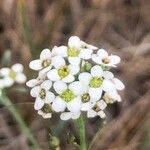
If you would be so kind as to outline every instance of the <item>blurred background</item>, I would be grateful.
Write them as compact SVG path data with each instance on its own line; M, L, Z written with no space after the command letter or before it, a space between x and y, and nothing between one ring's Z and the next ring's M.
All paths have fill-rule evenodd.
M120 93L122 97L122 102L113 104L107 108L107 115L106 124L98 118L90 119L86 120L87 143L90 142L102 123L106 125L97 133L96 139L91 148L93 150L150 150L150 63L150 0L0 0L0 60L1 62L0 67L9 66L17 62L22 63L25 67L25 72L29 80L36 75L27 67L30 61L38 57L42 49L47 48L51 48L55 45L62 45L67 43L67 39L72 35L76 35L86 42L107 50L111 53L119 55L122 59L121 64L113 70L114 74L125 83L126 89ZM9 97L14 104L29 127L32 131L39 145L42 150L48 150L51 142L51 136L57 136L60 140L60 146L62 150L74 150L75 148L67 139L67 135L73 135L78 143L78 134L72 121L66 122L60 121L59 117L55 116L50 120L46 120L39 116L33 108L34 99L29 94L29 89L24 85L16 85L8 90ZM11 114L6 107L0 106L0 150L29 150L31 144L21 130Z

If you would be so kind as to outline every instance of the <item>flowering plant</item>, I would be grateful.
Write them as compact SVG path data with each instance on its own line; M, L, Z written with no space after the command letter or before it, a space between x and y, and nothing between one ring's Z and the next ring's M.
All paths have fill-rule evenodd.
M80 40L80 38L76 36L73 36L69 38L67 46L55 46L52 50L46 49L42 50L41 54L39 59L34 60L30 62L29 67L34 70L38 71L38 78L29 80L26 84L32 88L30 92L31 96L35 98L34 107L43 118L51 118L53 113L59 113L62 120L75 119L79 118L82 112L86 112L87 117L94 117L98 115L102 118L105 118L106 116L104 111L108 103L112 103L116 101L121 101L121 98L118 92L119 91L124 89L124 84L117 78L115 78L112 72L110 72L111 67L116 67L116 65L120 63L120 57L116 55L110 55L103 49L99 49L92 45L86 43Z

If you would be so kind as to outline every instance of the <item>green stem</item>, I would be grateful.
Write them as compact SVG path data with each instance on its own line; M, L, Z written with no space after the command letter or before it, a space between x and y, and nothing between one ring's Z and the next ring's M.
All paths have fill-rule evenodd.
M79 116L81 117L77 119L76 122L77 126L79 130L80 144L79 148L80 146L80 150L87 150L86 140L85 135L85 122L83 116Z
M26 136L31 143L32 144L32 148L30 149L34 150L38 150L40 149L37 142L36 141L33 135L32 134L32 133L29 128L28 128L26 124L19 113L14 106L9 98L5 95L4 91L0 91L0 103L4 105L8 109L15 119L19 126L22 131Z

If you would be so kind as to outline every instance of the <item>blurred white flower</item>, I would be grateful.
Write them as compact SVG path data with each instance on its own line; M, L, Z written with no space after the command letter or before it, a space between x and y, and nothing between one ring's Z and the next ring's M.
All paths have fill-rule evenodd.
M39 73L39 74L37 78L36 79L32 79L27 82L26 83L27 86L29 87L33 87L40 84L46 80L47 75L40 72Z
M65 83L61 81L57 81L56 83L55 81L53 88L55 89L56 93L58 93L59 94L53 102L52 104L52 108L57 112L61 112L65 111L66 108L70 111L74 113L79 112L81 107L81 100L80 96L82 93L82 88L83 90L82 84L78 81L76 81L68 85Z
M107 107L107 104L102 100L101 100L96 103L94 103L92 108L87 111L87 117L90 118L97 116L100 116L100 118L105 118L106 116L106 115L103 110Z
M74 81L75 79L74 75L78 73L80 68L79 67L78 65L66 65L66 63L64 59L65 58L63 58L59 56L56 56L53 58L53 62L52 63L55 68L49 71L47 74L48 79L53 80L51 81L55 81L62 80L64 82L69 83Z
M44 81L41 85L33 87L30 92L31 96L36 98L34 106L35 110L39 110L43 107L45 103L48 104L50 104L55 99L55 95L53 93L49 91L52 86L52 82L49 80L45 80L47 81Z
M26 79L26 77L24 73L23 72L23 65L18 63L16 64L14 64L11 68L5 67L1 69L0 70L0 77L1 75L2 79L0 79L4 81L1 81L3 85L3 87L8 87L12 86L15 82L20 84L25 83Z
M42 70L43 73L45 73L51 69L52 67L52 54L50 50L49 49L46 49L42 50L42 51L40 55L40 58L32 61L30 62L29 66L31 69L39 71Z
M81 112L80 111L75 113L71 112L62 112L60 116L61 121L62 120L66 120L64 121L71 119L78 119L80 116Z
M46 118L51 118L52 117L52 113L53 111L51 105L52 104L44 104L44 105L39 111L38 109L38 114L42 116L43 118L48 119Z
M109 56L107 52L103 49L99 49L96 54L92 54L92 60L98 64L106 66L115 67L116 67L117 64L121 62L119 61L121 60L119 56L115 55L111 55Z

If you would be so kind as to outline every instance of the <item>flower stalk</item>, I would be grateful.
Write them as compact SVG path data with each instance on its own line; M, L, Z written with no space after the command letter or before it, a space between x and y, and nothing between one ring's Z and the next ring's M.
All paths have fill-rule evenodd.
M85 135L85 122L83 116L81 115L78 119L74 120L76 121L76 124L79 130L80 144L79 149L82 150L87 150L86 140Z

